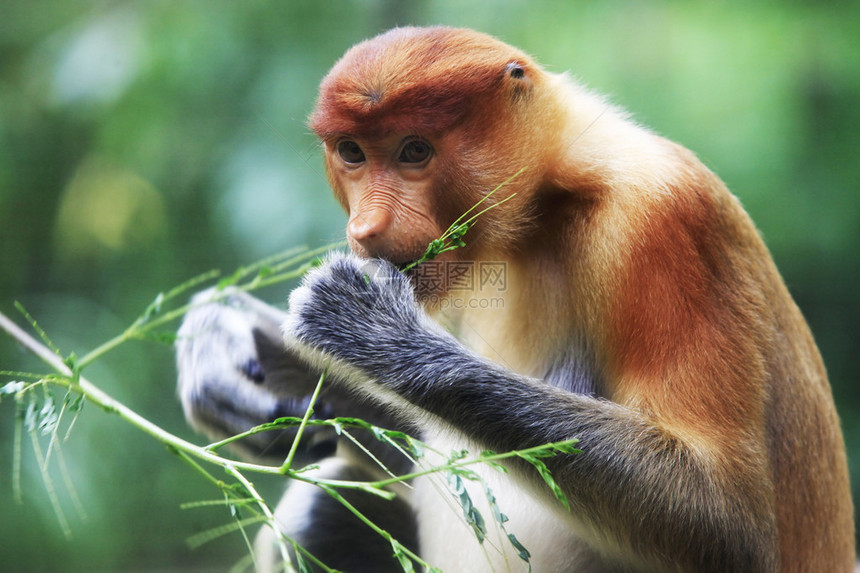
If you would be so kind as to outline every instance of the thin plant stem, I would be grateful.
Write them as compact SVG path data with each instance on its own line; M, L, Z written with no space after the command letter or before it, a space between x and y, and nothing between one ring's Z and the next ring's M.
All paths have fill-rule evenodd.
M57 444L56 453L56 457L66 488L79 519L83 522L88 520L87 512L71 477L68 466L65 460L65 456L61 447Z
M290 470L300 441L310 417L313 413L313 409L318 397L327 373L325 369L321 374L310 400L301 423L298 428L297 432L287 456L281 467L282 472L285 473Z
M393 478L397 478L397 476L374 454L355 437L348 431L345 429L341 432L365 455L371 460L384 472Z
M13 465L12 469L13 473L12 480L13 497L17 503L23 504L23 493L21 481L22 463L22 448L24 417L24 410L23 403L16 401L15 408L15 419L13 441Z
M244 284L234 284L235 288L246 292L270 286L300 277L312 267L316 258L321 254L343 246L346 241L338 241L318 248L304 251L295 256L297 249L293 249L242 268L230 277L230 281L237 281L258 270L259 272L252 280ZM211 271L186 282L157 297L144 314L122 333L102 344L79 359L78 363L79 371L105 354L129 340L139 338L151 331L183 316L193 305L187 304L152 318L151 314L159 311L161 305L205 281L217 277L219 272ZM286 256L290 257L270 268L266 265ZM297 269L280 272L303 262ZM35 321L26 314L30 323L35 325ZM267 267L269 273L261 273ZM40 335L44 335L39 328Z
M336 500L357 517L365 524L378 534L392 544L393 538L389 532L383 529L367 517L340 494L337 490L327 486L321 487L325 492ZM418 555L404 546L398 544L399 548L408 558L417 563L426 569L436 570L425 561Z
M477 208L500 189L525 172L527 168L523 167L505 180L496 187L489 193L464 213L448 228L448 233L461 224L465 223L467 224L473 221L479 216L488 210L512 198L516 194L513 194L496 204L487 207L475 215L474 215L462 223L460 222L470 213Z
M550 450L563 451L579 441L576 439L550 443L520 450L515 450L502 453L495 453L474 458L452 462L439 466L434 466L429 469L402 475L395 478L368 482L371 485L381 488L401 481L410 480L419 477L460 468L481 463L495 462L516 457L524 458L531 455L544 453Z
M222 465L233 462L206 450L170 433L143 417L112 397L82 376L76 378L71 370L59 356L37 341L2 313L0 313L0 327L30 351L45 362L63 377L52 381L60 384L64 378L66 386L84 394L86 399L105 410L117 414L137 428L154 437L161 442L216 465ZM263 465L235 462L238 467L262 473L279 474L279 468Z
M207 448L193 444L165 430L137 413L112 397L82 376L78 376L76 380L71 370L62 359L32 337L0 312L0 327L59 373L61 377L44 379L44 383L58 384L83 394L87 400L108 412L116 414L129 423L173 449L218 466L270 475L285 475L293 479L316 485L324 484L337 488L357 489L387 499L392 499L395 494L364 482L310 478L292 469L285 471L282 466L273 466L236 461L220 456Z
M462 236L468 231L471 225L478 217L486 212L503 204L514 197L517 193L513 193L504 199L487 207L464 221L467 216L485 202L500 189L524 172L527 168L523 167L493 189L454 221L439 238L431 241L423 255L415 261L401 268L401 272L406 272L419 265L438 256L443 253L463 246ZM454 242L449 244L445 241L454 236Z
M274 515L270 509L251 482L241 472L231 465L225 468L227 472L240 482L255 501L275 533L278 540L278 544L286 573L295 573L292 564L286 545L283 541L283 534L281 533Z
M38 430L34 428L29 431L31 438L31 443L36 456L43 482L49 499L59 523L65 539L71 539L72 535L71 528L60 503L53 481L50 476L48 468L45 464L45 459L38 436Z

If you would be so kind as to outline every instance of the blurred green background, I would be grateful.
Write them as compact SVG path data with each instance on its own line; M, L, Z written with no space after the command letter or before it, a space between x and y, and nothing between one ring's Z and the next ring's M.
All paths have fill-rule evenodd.
M316 143L304 125L320 78L349 45L397 24L445 24L478 28L527 50L552 71L569 71L632 112L638 120L695 151L739 196L759 226L791 290L810 323L827 362L848 445L855 491L860 493L860 357L855 351L860 310L860 49L859 2L766 2L756 3L480 1L361 2L184 0L172 1L1 0L0 7L0 311L19 319L12 302L19 299L65 352L82 354L123 330L158 293L212 267L227 270L294 245L316 246L342 237L345 218L329 193ZM180 510L179 503L215 497L214 490L162 447L118 419L88 406L64 451L88 518L80 520L64 487L57 493L72 522L73 539L63 539L26 438L24 444L24 504L12 499L13 402L0 402L0 569L12 571L106 571L227 570L244 552L238 535L193 551L184 542L189 535L229 521L225 510ZM140 413L181 435L198 440L186 427L175 394L172 349L135 341L85 371L87 376ZM42 368L7 338L0 337L0 369ZM288 286L260 294L282 302Z

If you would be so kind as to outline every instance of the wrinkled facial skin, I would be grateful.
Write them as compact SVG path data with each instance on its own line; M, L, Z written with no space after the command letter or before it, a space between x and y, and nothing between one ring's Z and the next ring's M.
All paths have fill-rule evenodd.
M433 143L426 138L408 134L394 134L375 140L342 135L325 141L326 158L329 175L337 196L348 212L347 238L353 251L361 257L381 257L397 264L405 263L420 257L429 242L439 236L442 231L434 216L435 210L431 202L439 159Z

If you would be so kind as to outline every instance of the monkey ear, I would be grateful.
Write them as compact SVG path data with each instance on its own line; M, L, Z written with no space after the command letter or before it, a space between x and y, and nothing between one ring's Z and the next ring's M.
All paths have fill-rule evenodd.
M505 75L515 80L520 80L525 78L526 74L526 69L524 65L519 62L515 60L507 64L505 68Z
M531 93L532 83L531 75L526 65L516 60L508 63L505 67L504 80L510 88L513 101L521 100Z

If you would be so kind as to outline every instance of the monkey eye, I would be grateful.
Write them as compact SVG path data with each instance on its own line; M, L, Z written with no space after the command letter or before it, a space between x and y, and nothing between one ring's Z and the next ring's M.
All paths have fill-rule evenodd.
M418 138L414 138L406 141L401 150L398 161L402 163L420 163L426 160L432 155L433 149L431 145L425 140Z
M345 139L338 142L336 148L339 155L343 161L349 164L357 164L365 161L365 157L363 152L358 144L352 140Z

